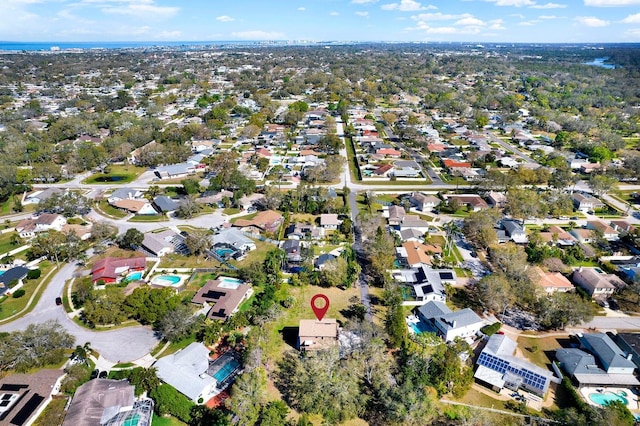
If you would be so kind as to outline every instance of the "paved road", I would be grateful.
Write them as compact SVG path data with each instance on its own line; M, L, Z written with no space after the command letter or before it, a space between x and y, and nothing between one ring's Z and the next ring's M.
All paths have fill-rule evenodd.
M227 217L220 212L216 212L199 216L189 219L179 219L171 218L167 221L157 222L128 222L124 219L113 219L101 215L93 210L86 216L94 222L99 221L104 222L117 227L120 234L130 228L135 228L144 233L157 229L172 226L189 225L189 226L205 228L217 227L226 221Z
M103 357L113 362L129 362L142 357L147 354L158 344L159 340L152 329L148 327L137 326L107 331L97 332L88 330L77 325L68 317L62 306L57 306L54 299L61 296L65 282L71 278L77 266L71 262L63 266L54 276L34 309L28 314L12 322L0 326L0 331L7 332L26 329L28 325L56 319L68 332L76 337L76 343L81 345L88 341L94 349L98 351Z
M491 132L487 131L485 134L491 142L499 143L505 150L514 152L515 154L519 156L523 159L528 163L533 164L539 164L526 154L518 147L496 136Z
M599 316L586 323L581 324L585 328L595 328L603 330L640 330L640 317L601 317Z

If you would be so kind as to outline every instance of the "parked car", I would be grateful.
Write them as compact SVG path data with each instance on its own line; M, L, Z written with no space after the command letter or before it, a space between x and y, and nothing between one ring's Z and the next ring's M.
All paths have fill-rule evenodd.
M59 306L60 305L62 305L62 298L60 297L56 297L55 302L55 304Z

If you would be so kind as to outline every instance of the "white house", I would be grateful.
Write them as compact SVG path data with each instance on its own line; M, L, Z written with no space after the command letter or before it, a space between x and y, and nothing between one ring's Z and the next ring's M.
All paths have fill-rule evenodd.
M35 233L53 230L61 231L67 220L62 216L58 214L44 213L36 217L23 220L17 224L15 228L21 238L29 238L35 236Z
M452 341L459 337L463 339L472 338L478 334L481 328L485 325L485 321L476 314L475 312L468 308L457 311L451 311L444 303L437 301L431 301L418 308L418 317L443 339L448 342Z
M413 192L409 198L411 205L416 207L419 211L431 211L439 205L441 201L439 198L433 195L427 195L423 193L419 192Z
M325 229L337 229L341 222L338 218L338 214L321 214L320 217L320 226Z

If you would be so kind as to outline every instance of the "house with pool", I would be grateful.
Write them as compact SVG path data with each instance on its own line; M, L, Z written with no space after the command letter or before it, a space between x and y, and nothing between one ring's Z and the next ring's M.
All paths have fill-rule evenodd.
M203 344L199 342L194 342L173 354L158 359L153 366L157 369L157 376L164 382L172 386L196 404L203 404L220 393L232 383L236 376L242 372L241 364L236 353L231 350L214 359L211 358L209 349Z
M568 348L558 349L555 354L560 366L580 387L625 387L640 386L640 381L633 375L636 367L632 360L632 354L624 351L605 333L590 333L585 335L579 334L580 348Z
M96 261L92 268L91 275L92 283L95 284L101 283L108 284L120 282L125 279L132 280L139 280L146 267L146 257L140 256L127 259L109 257Z
M207 281L203 287L199 289L195 296L192 299L192 303L201 305L205 308L209 307L206 318L224 320L228 319L239 310L240 306L244 301L249 299L253 292L252 288L241 280L234 278L221 276L214 280Z

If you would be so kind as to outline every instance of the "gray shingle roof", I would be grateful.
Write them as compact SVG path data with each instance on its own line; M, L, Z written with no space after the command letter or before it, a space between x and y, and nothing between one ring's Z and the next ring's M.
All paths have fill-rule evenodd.
M199 396L204 388L216 382L214 378L206 374L209 364L209 350L201 343L195 342L178 352L161 358L154 365L157 369L157 374L160 379L174 387L179 391L192 400L196 400Z
M593 352L602 362L606 366L617 368L635 368L635 366L630 360L626 359L625 354L613 341L607 334L601 333L590 333L582 336L581 340L585 347Z
M177 202L171 198L166 196L158 196L154 198L154 202L155 206L163 212L168 212L177 210L178 206Z

